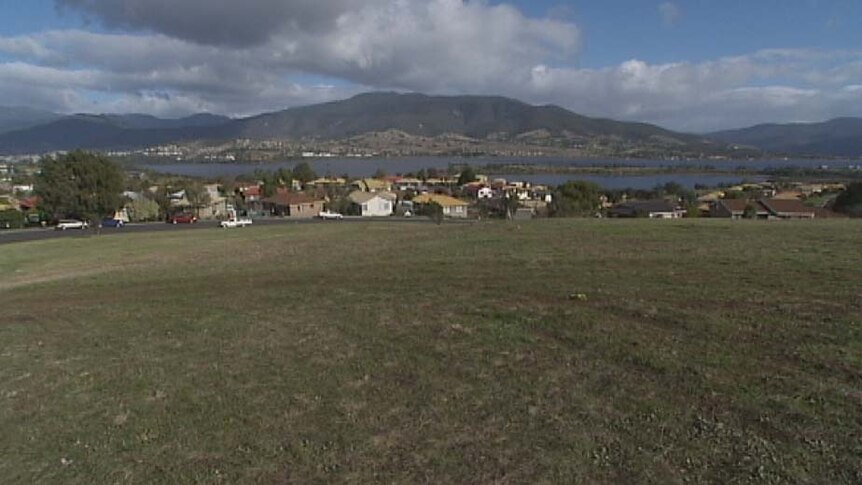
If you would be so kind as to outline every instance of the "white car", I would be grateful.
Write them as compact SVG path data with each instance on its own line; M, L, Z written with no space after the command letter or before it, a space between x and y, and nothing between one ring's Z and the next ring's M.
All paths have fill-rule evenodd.
M220 227L225 228L234 228L238 227L242 228L253 224L252 219L248 218L237 218L235 219L230 219L220 222Z
M84 221L76 220L68 219L70 220L60 220L54 230L57 230L78 229L82 230L88 228L88 223Z
M327 211L321 211L318 215L319 218L325 220L343 220L343 215L337 212Z

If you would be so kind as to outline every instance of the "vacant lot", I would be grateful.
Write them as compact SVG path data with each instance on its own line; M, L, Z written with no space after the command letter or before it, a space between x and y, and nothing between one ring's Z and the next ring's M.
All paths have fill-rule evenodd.
M862 224L847 220L788 223L700 221L572 221L459 225L331 224L94 237L0 246L0 476L4 483L167 483L346 482L366 483L761 482L859 483L862 479Z

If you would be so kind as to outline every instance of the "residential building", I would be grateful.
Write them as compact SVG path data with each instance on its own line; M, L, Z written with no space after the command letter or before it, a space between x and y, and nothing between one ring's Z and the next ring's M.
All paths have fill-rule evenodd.
M317 216L320 212L324 210L325 200L317 197L302 193L283 191L279 191L275 196L263 199L263 205L265 210L272 215L295 218L311 218Z
M629 201L618 204L612 207L608 212L609 217L619 217L623 218L642 217L654 219L677 219L685 217L686 211L673 203L662 200L647 200L645 201Z
M439 194L425 194L417 196L413 200L414 204L427 205L427 204L436 203L442 207L444 217L459 218L467 218L469 203L463 201L447 195Z
M356 190L349 195L350 201L358 207L358 211L362 217L383 217L392 215L394 211L397 198L395 194L388 192L365 192Z
M762 199L755 200L745 199L722 199L714 203L710 209L710 217L739 219L744 218L747 209L753 212L753 218L760 219L812 219L816 217L816 209L806 206L800 200Z
M385 180L370 178L365 178L353 182L353 186L357 188L358 190L367 192L390 191L392 187L391 183Z

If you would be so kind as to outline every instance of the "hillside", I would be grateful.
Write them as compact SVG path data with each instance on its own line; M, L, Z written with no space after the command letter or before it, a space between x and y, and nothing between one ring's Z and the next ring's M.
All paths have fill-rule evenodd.
M18 130L22 130L52 122L63 117L62 115L46 111L23 107L8 107L0 106L0 134Z
M616 137L639 141L661 138L676 140L683 143L701 141L698 137L676 133L651 125L585 117L555 106L533 106L510 98L479 96L428 96L420 94L369 93L346 100L292 109L259 116L236 122L243 135L255 138L286 137L292 138L313 137L336 139L372 132L379 132L392 129L419 136L437 136L451 133L481 139L490 137L508 139L539 130L546 130L553 136L591 137L596 136Z
M650 149L699 153L723 148L701 137L676 133L651 125L584 117L555 106L532 106L515 100L498 97L463 96L450 97L413 94L371 93L340 101L291 109L233 121L217 118L204 118L209 123L190 123L200 117L177 121L174 125L144 115L101 116L79 115L22 131L0 135L0 152L27 152L79 148L140 148L159 143L205 140L230 140L238 138L296 140L343 140L365 134L395 130L417 137L464 136L481 141L572 147L594 144L619 150Z
M765 124L743 129L718 132L706 136L723 142L752 147L775 153L847 157L862 157L862 118L840 118L821 123Z
M39 153L59 150L84 149L124 149L141 148L159 144L192 140L218 138L228 135L229 131L221 131L228 125L210 123L201 125L198 117L192 118L192 126L172 125L171 121L145 118L107 115L74 115L61 118L46 124L19 131L15 131L0 135L0 153Z
M332 223L253 227L240 231L206 230L91 236L4 245L0 251L0 476L13 483L858 483L862 410L860 402L861 226L846 220L763 223L739 221L547 220L510 224Z

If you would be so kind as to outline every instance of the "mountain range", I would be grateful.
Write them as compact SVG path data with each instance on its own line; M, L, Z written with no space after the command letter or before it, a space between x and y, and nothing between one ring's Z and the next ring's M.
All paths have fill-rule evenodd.
M816 123L766 124L738 130L721 131L707 136L711 138L726 143L757 148L771 153L793 155L840 157L862 157L862 118L838 118L826 122Z
M267 140L344 140L370 133L394 131L417 137L463 136L474 140L563 147L610 146L636 153L691 154L714 154L732 152L731 144L774 153L796 153L809 155L852 156L862 154L862 119L844 119L813 125L764 125L747 129L700 135L680 133L649 124L617 121L583 116L553 105L535 106L508 98L488 96L428 96L420 94L368 93L345 100L295 108L239 119L203 114L177 119L163 119L141 114L113 115L63 115L22 108L0 108L0 154L37 153L78 148L97 149L134 149L167 143L216 142L238 139Z

